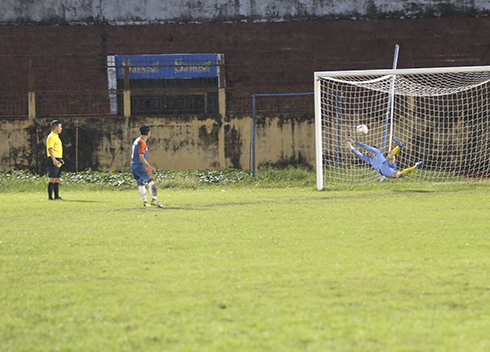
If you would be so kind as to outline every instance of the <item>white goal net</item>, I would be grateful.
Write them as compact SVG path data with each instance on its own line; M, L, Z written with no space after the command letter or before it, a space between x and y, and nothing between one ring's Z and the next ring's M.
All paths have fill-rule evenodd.
M408 176L396 181L441 182L464 181L480 181L490 177L490 66L421 69L315 72L315 112L317 188L322 189L325 182L376 182L379 178L378 172L350 150L345 143L347 137L374 147L386 153L394 147L393 138L398 138L403 144L403 149L397 156L397 167L399 171L412 166L419 161L424 161L424 166ZM356 126L361 124L368 125L369 133L363 136L357 135ZM362 148L356 147L361 152L366 153Z

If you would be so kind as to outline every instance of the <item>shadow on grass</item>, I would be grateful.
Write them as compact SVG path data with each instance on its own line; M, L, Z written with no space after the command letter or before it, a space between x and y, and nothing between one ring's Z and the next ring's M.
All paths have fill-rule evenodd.
M100 200L84 200L70 199L66 199L64 198L61 202L63 203L68 202L85 203L101 203L104 201Z
M440 192L442 191L425 190L393 190L394 193L435 193Z
M185 211L194 210L201 210L201 211L206 208L198 207L177 207L173 206L169 207L165 206L164 208L150 207L141 207L123 208L112 210L107 210L110 211L140 211L151 212L149 211L158 212L163 212L169 210L187 210Z

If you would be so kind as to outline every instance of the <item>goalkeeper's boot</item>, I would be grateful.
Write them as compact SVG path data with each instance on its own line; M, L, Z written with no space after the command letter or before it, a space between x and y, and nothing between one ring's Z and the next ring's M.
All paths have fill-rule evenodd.
M152 201L152 205L156 206L158 208L164 208L164 206L162 204L158 203L156 199L153 199Z
M403 144L400 140L395 137L394 136L393 140L398 147L399 145L400 149L403 148Z
M419 168L424 165L424 162L422 161L417 162L415 165L418 169Z
M398 139L397 138L393 138L394 141L397 146L391 151L392 156L393 155L397 155L400 152L403 147L403 143Z

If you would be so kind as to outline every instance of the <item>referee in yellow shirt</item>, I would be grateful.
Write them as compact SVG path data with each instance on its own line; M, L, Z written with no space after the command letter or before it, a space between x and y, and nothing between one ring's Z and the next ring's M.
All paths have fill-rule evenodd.
M48 136L46 141L46 145L47 155L46 163L48 170L49 181L48 188L48 192L49 200L63 200L59 195L59 184L61 173L61 167L64 163L63 158L63 149L62 142L59 136L62 130L62 125L60 121L56 120L51 122L51 132ZM54 192L54 198L52 197Z

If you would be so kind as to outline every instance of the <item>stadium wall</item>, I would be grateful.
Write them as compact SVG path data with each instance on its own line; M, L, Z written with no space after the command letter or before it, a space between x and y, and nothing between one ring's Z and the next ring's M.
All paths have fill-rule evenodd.
M297 21L352 19L397 19L420 18L486 16L490 13L490 4L483 0L462 1L458 0L417 0L413 1L397 0L344 0L340 1L314 0L258 0L254 1L236 0L208 0L204 1L150 0L136 2L124 0L31 0L27 1L11 0L0 0L0 24L47 24L51 25L70 24L137 24L162 23L251 22Z
M1 171L16 169L44 170L39 161L44 158L44 140L49 122L55 118L61 119L67 128L62 136L71 161L74 155L76 120L79 128L80 164L78 169L118 170L127 166L129 155L128 149L139 122L148 120L162 140L154 144L158 154L158 168L196 168L231 167L250 168L252 94L313 92L313 71L386 68L391 66L395 43L400 45L398 68L482 65L490 65L490 48L487 34L490 30L490 17L468 17L401 20L339 21L180 24L61 26L0 26L0 144ZM59 111L57 106L74 107L89 93L98 92L107 95L107 55L198 53L224 53L226 77L226 116L135 116L129 119L109 115L107 105L94 104L88 114L78 115L77 111ZM257 162L281 165L300 163L314 165L313 98L295 101L263 100L258 101ZM30 91L36 93L36 118L28 118L27 96ZM2 109L10 106L17 115L1 115ZM128 131L113 132L127 125ZM102 130L97 135L93 126Z
M132 141L139 136L139 126L144 123L151 125L152 133L149 142L149 162L159 169L201 169L226 168L251 169L251 153L252 127L250 118L234 117L223 120L219 117L213 118L139 118L109 117L107 118L63 118L63 130L61 136L64 149L65 171L87 170L110 171L129 170ZM310 166L314 164L314 127L311 118L301 120L296 117L274 116L276 117L260 118L256 136L257 154L257 165L266 165L282 167L289 165ZM45 139L50 132L49 124L52 118L38 118L32 121L0 121L0 172L8 172L12 170L27 170L41 174L45 172L45 163L46 154Z

